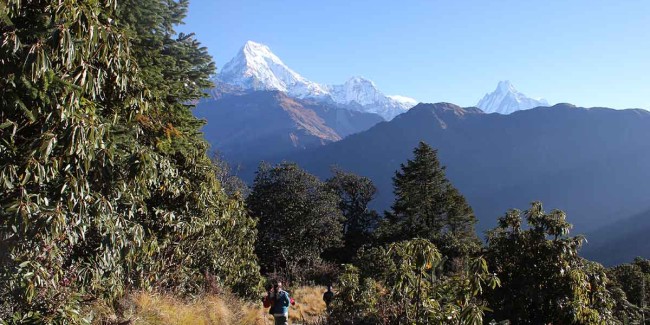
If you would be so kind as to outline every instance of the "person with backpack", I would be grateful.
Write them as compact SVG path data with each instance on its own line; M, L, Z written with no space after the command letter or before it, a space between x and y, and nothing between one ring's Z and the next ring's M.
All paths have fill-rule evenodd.
M268 293L263 302L264 307L269 309L269 314L273 315L275 325L288 325L288 318L289 306L295 304L295 301L289 297L289 295L286 291L282 290L282 282L274 282L272 289L268 291Z

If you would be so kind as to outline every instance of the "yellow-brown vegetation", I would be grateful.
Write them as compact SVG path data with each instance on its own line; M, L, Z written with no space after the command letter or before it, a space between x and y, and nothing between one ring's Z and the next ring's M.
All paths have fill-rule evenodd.
M230 294L208 295L189 300L180 299L169 295L144 292L132 293L121 302L122 315L119 319L111 309L103 305L93 306L94 324L168 325L273 325L273 319L268 313L268 309L264 309L261 302L252 302L244 301ZM326 290L322 287L300 287L290 291L291 295L296 301L295 305L290 307L290 324L313 324L322 322L325 312L325 305L322 299L322 294Z

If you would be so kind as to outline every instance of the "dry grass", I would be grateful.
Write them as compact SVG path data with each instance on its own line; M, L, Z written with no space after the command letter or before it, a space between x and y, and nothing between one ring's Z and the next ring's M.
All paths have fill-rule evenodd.
M322 299L322 295L327 290L323 287L300 287L291 292L291 293L296 303L290 310L290 319L293 322L303 322L303 319L307 323L315 322L318 318L323 316L326 309L326 305Z
M268 315L268 310L263 308L261 303L246 302L229 295L212 295L203 297L190 301L181 300L171 296L151 293L138 293L130 295L124 302L125 308L125 320L130 320L132 325L159 325L163 324L192 325L262 325L273 324L272 316ZM290 324L313 324L321 321L325 311L325 305L322 299L323 287L300 287L290 292L297 303L290 308ZM93 310L96 316L95 324L120 323L120 321L108 311L106 306L95 306Z

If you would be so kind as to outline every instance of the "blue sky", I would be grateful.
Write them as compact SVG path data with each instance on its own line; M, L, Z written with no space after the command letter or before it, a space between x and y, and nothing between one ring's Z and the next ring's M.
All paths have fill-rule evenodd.
M323 1L301 0L191 0L189 14L179 31L195 32L198 38L209 50L219 67L223 66L247 40L264 43L290 67L307 78L320 83L338 84L357 74L373 80L382 91L390 95L406 95L425 102L447 101L464 106L474 105L485 93L493 91L499 80L509 80L522 92L531 97L545 97L550 103L569 102L580 106L632 107L650 108L650 0L603 1L599 0L543 1L480 0L472 1L435 1L331 0Z

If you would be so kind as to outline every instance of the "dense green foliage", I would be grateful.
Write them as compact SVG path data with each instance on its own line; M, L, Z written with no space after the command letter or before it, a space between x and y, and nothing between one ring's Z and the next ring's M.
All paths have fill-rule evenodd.
M31 319L46 322L77 318L80 294L95 293L113 295L120 294L130 265L143 243L143 228L131 220L138 210L137 198L143 179L138 175L137 164L132 171L123 167L128 157L120 152L122 148L111 140L117 136L112 119L129 120L146 108L141 98L144 89L123 30L116 28L108 18L115 17L115 2L65 2L51 1L31 2L11 1L2 5L2 45L0 61L2 95L0 155L0 169L2 180L0 191L2 256L0 285L5 298L1 318L15 321Z
M404 164L394 179L396 198L392 209L377 228L377 215L367 207L377 190L369 179L338 170L324 183L291 163L260 167L248 203L252 214L259 217L259 235L256 250L267 274L285 270L291 280L307 280L293 276L300 270L314 268L321 259L346 263L337 277L338 293L331 306L328 321L333 324L477 324L492 322L519 324L642 324L646 295L647 261L638 260L633 264L607 270L599 264L581 258L578 253L584 238L568 236L571 227L562 211L543 212L541 203L535 202L525 213L527 226L520 211L512 210L499 219L499 226L488 233L488 245L482 248L473 229L475 220L469 205L447 179L433 149L422 143L414 152L414 159Z
M541 203L535 202L525 213L528 228L524 227L520 210L512 210L499 219L499 226L489 233L487 250L489 264L493 266L503 285L488 296L489 305L495 312L490 316L500 320L506 319L518 324L545 324L549 323L590 324L612 324L614 320L611 310L614 302L606 287L608 280L603 267L578 257L578 250L584 238L568 236L571 226L566 220L566 216L562 211L554 210L548 214L544 212Z
M473 218L470 207L444 176L444 168L440 166L434 150L422 143L415 151L415 158L408 161L394 177L396 201L376 234L385 245L363 245L350 265L346 266L340 278L340 292L333 306L330 321L336 324L395 324L399 323L480 324L484 321L509 322L515 324L642 324L646 295L639 293L647 290L643 284L647 276L647 261L637 260L634 264L621 266L608 271L599 264L585 260L577 255L584 238L569 236L570 226L563 211L555 210L548 214L543 211L541 203L536 202L525 212L527 227L523 223L520 210L512 210L499 220L499 227L489 232L487 245L482 252L473 232ZM437 242L446 250L437 248Z
M209 76L214 72L214 65L206 50L190 35L176 34L172 27L182 23L189 1L125 0L119 4L119 17L132 35L132 47L147 90L146 102L151 106L147 115L137 118L142 133L136 137L149 151L142 161L154 161L146 170L162 172L167 168L168 174L149 186L145 202L149 212L149 219L143 220L149 246L157 247L157 253L149 255L150 260L140 260L144 277L155 278L157 288L164 287L179 291L197 292L203 284L206 273L218 276L221 284L232 286L241 294L252 294L258 281L256 263L253 248L255 222L247 216L241 200L227 198L216 178L218 171L206 153L207 145L198 129L204 124L192 115L190 103L204 96L203 90L211 86Z
M283 273L290 277L295 276L299 269L309 268L319 261L324 250L342 245L342 222L343 216L338 208L339 198L326 187L325 183L291 163L283 163L276 166L262 164L259 169L247 202L251 215L258 217L258 236L256 247L262 269L265 273L276 272Z
M401 165L401 170L397 171L393 179L394 185L395 201L390 212L386 212L386 218L380 230L380 235L385 242L389 242L417 238L424 238L430 240L447 256L451 258L466 255L480 247L479 240L474 231L475 217L471 208L464 198L445 176L444 169L437 157L437 152L423 141L418 146L414 151L414 158Z
M641 258L637 258L631 263L617 266L608 270L607 273L612 281L609 289L616 297L616 303L615 314L620 321L625 321L629 323L642 323L644 319L650 323L650 307L648 307L648 301L650 301L650 260Z
M425 239L414 239L391 244L387 249L380 249L374 259L383 260L382 267L376 270L375 278L366 276L354 266L347 266L340 279L341 290L333 305L330 321L337 324L482 324L485 305L478 297L485 287L493 288L499 285L499 279L488 271L486 261L482 258L475 258L467 261L467 265L455 274L446 274L441 271L444 258L433 244Z
M241 200L227 197L216 178L216 171L206 153L207 147L199 132L200 122L192 117L190 102L202 97L202 90L210 85L208 78L214 67L208 54L190 35L176 35L172 27L181 22L187 7L187 1L11 1L0 3L0 27L2 34L0 53L0 181L0 292L3 296L0 317L11 322L72 323L87 321L92 316L79 312L85 302L119 297L126 289L154 288L189 294L201 291L209 275L216 276L220 285L230 286L242 293L250 293L259 282L253 247L255 224L247 215Z
M376 211L369 209L368 205L373 198L376 192L376 188L370 179L339 170L334 170L334 175L326 181L327 188L339 197L339 208L343 215L342 227L344 246L328 252L332 259L340 263L350 263L356 254L358 249L367 244L373 242L373 232L377 226L380 216Z
M463 197L445 177L444 170L437 158L436 151L423 142L414 151L414 159L408 161L396 175L394 181L396 198L392 208L375 235L380 245L362 246L353 262L357 266L347 266L340 279L341 291L334 304L330 319L334 324L426 324L482 324L485 304L479 296L486 285L493 288L499 285L499 279L489 272L486 260L476 255L481 246L473 228L475 220L471 209ZM341 184L344 179L355 180L352 176L336 174L333 184ZM356 195L342 196L344 202L362 202L365 210L368 201L347 199ZM362 187L357 179L349 188L357 190ZM370 193L364 197L371 197L374 192L374 186L371 191L361 191Z

